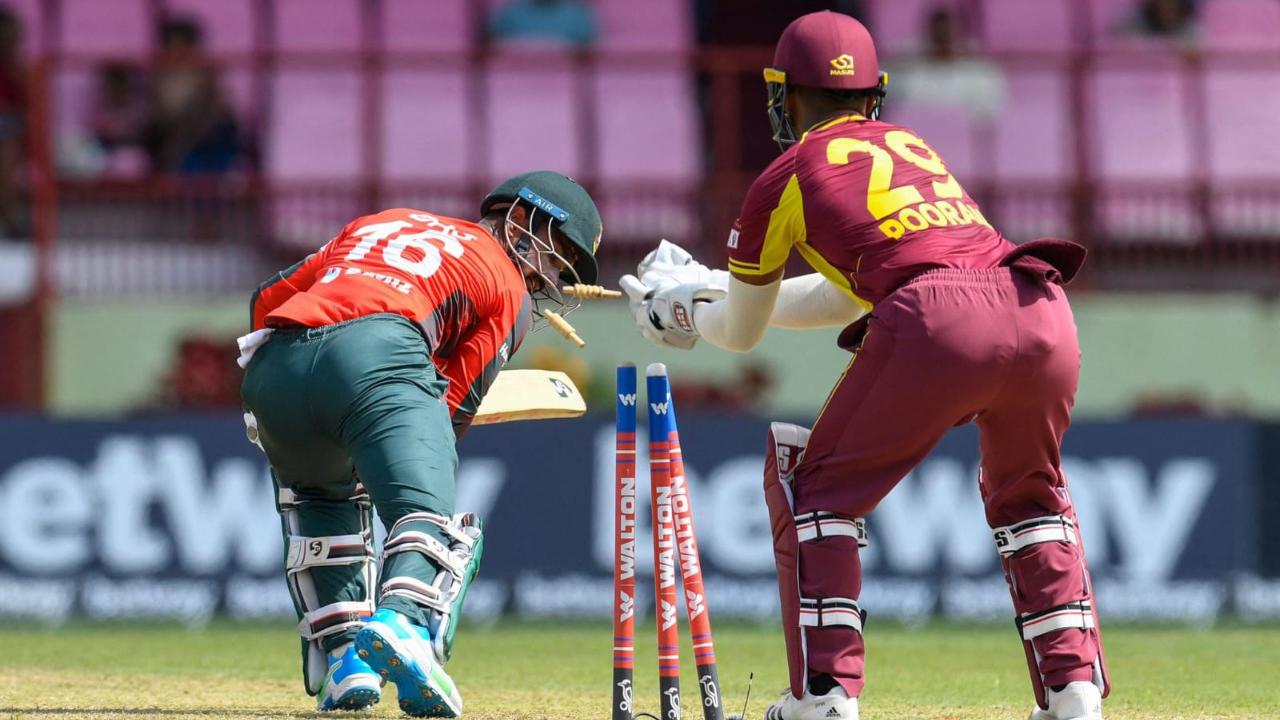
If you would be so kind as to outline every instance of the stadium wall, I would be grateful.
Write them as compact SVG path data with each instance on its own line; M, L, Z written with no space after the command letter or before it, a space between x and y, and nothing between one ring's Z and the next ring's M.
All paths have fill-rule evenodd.
M1085 358L1076 417L1116 419L1125 417L1149 396L1178 399L1189 395L1207 414L1280 419L1280 374L1274 373L1274 358L1280 357L1280 302L1245 294L1214 295L1120 294L1081 294L1073 300ZM50 411L59 416L98 416L144 409L169 365L179 339L188 333L230 339L242 332L246 322L245 298L239 296L212 300L118 301L62 300L53 316L51 366ZM582 353L573 353L553 333L535 333L515 358L516 364L531 362L537 347L554 349L553 355L580 359L599 376L607 376L618 361L638 358L669 363L680 370L676 381L695 379L729 383L741 365L756 361L770 368L774 385L762 409L773 415L803 417L813 414L850 357L834 346L829 333L773 330L751 360L702 346L691 352L658 350L641 338L618 307L594 305L574 314L572 320L590 344Z
M291 617L292 610L279 570L283 550L264 458L245 441L239 416L226 414L99 422L0 418L0 579L0 617L27 617L54 625L70 618L171 618L197 625L220 613L236 618ZM1079 422L1068 435L1064 456L1105 618L1209 625L1224 617L1280 619L1280 580L1273 560L1277 532L1260 497L1274 494L1276 429L1240 421ZM610 590L613 459L612 418L594 418L479 428L463 442L457 506L486 517L486 561L468 601L471 618L507 613L534 618L605 617ZM871 544L863 556L868 575L862 600L875 617L913 623L933 617L1008 622L1009 600L977 494L975 429L971 426L953 431L869 518ZM682 413L681 431L711 604L718 617L772 619L777 599L768 520L761 494L763 420ZM639 498L648 497L646 473L641 472ZM555 463L535 462L555 446ZM651 563L641 542L640 566Z

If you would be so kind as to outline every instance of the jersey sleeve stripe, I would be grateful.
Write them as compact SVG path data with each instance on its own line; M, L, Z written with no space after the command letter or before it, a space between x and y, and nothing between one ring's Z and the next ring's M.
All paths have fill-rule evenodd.
M769 274L781 268L785 263L793 246L805 242L807 234L804 215L802 195L797 175L792 174L779 198L777 205L771 213L762 248L759 269L753 273L748 270L747 274Z

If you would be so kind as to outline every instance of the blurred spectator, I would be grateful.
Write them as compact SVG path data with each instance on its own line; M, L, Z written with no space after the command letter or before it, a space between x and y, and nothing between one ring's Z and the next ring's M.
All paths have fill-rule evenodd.
M583 3L575 0L515 0L498 11L491 21L489 29L490 39L497 43L514 41L518 42L549 43L563 45L579 50L589 49L595 42L597 34L597 23L592 9Z
M231 409L240 407L240 385L241 373L236 363L238 352L235 340L228 338L194 335L185 337L180 341L173 364L163 380L157 405L162 409Z
M124 63L108 63L99 68L97 95L92 125L94 139L102 153L106 174L129 176L142 174L146 168L146 158L143 150L148 120L148 106L140 85L137 68Z
M928 15L925 28L926 46L921 56L891 69L889 103L897 101L966 110L976 119L992 120L1003 111L1006 97L1006 83L1000 67L989 59L968 54L957 28L955 17L949 9L940 6Z
M18 195L21 176L25 132L24 128L27 103L25 72L21 59L22 29L19 19L7 6L0 5L0 236L11 238L25 236L19 217L21 205Z
M240 128L232 111L223 94L216 71L203 52L202 33L196 22L186 19L167 19L161 23L159 58L151 86L151 103L145 142L155 171L185 173L222 173L235 169L240 149Z
M1138 8L1136 16L1129 27L1132 33L1150 38L1180 41L1189 45L1196 41L1195 6L1194 0L1144 0Z

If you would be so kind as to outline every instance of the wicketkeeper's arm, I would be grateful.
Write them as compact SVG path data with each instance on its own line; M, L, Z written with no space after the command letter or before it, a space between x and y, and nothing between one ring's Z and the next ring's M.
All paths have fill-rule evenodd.
M695 305L695 324L700 335L709 342L724 349L736 352L747 352L759 344L768 326L797 329L846 325L857 319L864 310L853 300L818 273L785 280L778 279L762 284L745 281L735 274L729 281L728 294L723 300Z

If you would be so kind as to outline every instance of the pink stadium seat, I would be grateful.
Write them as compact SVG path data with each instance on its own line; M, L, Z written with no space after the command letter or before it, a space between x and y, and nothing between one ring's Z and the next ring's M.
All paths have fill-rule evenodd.
M949 171L963 183L967 180L988 176L990 168L984 163L982 167L975 167L977 131L970 112L959 108L900 103L889 106L884 119L908 129L926 141L943 160Z
M1172 242L1193 242L1200 234L1199 220L1190 196L1191 183L1196 179L1196 155L1189 118L1187 78L1177 57L1161 61L1148 60L1138 65L1124 58L1111 65L1105 62L1095 69L1089 81L1089 96L1106 100L1088 104L1088 120L1093 138L1090 161L1099 180L1099 216L1107 235L1116 240L1131 238Z
M1064 52L1072 47L1076 16L1081 14L1078 5L1067 0L1038 0L1032 3L1021 0L983 0L983 26L980 36L986 49L994 51L1049 52Z
M660 69L656 70L616 68L605 65L594 74L594 118L597 122L596 150L599 161L599 176L602 181L655 181L691 184L699 178L701 157L697 109L694 104L694 92L689 74L682 68Z
M990 159L992 175L997 184L997 200L990 209L998 219L998 228L1009 237L1020 240L1046 236L1067 236L1069 232L1069 207L1062 194L1074 177L1071 138L1071 129L1068 124L1068 83L1065 73L1054 70L1018 70L1007 74L1008 98L1005 111L997 117L993 135L994 150Z
M433 180L466 181L472 169L473 156L470 138L472 125L467 101L469 74L465 69L412 71L392 70L384 75L382 81L382 110L380 117L383 138L381 168L383 178L392 181Z
M153 46L155 27L149 0L114 0L107 2L100 0L62 0L59 40L63 50L77 54L113 57L135 57L149 53Z
M956 0L869 0L868 5L868 23L880 53L887 56L916 52L923 46L926 18L936 8L942 6L956 9L962 4ZM962 30L973 23L966 12L954 11Z
M61 69L54 75L53 86L53 113L55 132L60 134L69 133L87 133L91 123L96 103L96 92L97 84L95 74L91 69Z
M604 51L661 51L678 52L690 49L694 45L691 4L685 0L600 0L596 5L599 28L599 48Z
M1212 113L1208 135L1208 164L1209 178L1216 193L1212 203L1216 235L1280 237L1280 203L1276 203L1272 192L1250 193L1260 187L1272 189L1280 185L1280 127L1275 123L1280 114L1280 72L1264 69L1245 69L1225 64L1220 66L1210 63L1206 69L1204 106Z
M1136 17L1141 0L1087 0L1088 20L1088 31L1094 45L1109 45L1125 33L1127 27Z
M1067 181L1071 175L1070 129L1067 125L1068 113L1068 83L1065 74L1059 71L1023 70L1010 72L1007 76L1008 94L1007 110L996 119L994 170L997 179L1011 182L1034 181Z
M419 0L382 0L382 28L381 35L383 47L390 52L464 52L472 47L476 32L474 25L475 12L469 0L433 0L426 2Z
M253 122L258 114L257 84L254 69L238 66L232 66L221 71L219 75L219 81L226 100L230 105L239 119L244 122Z
M1203 5L1200 12L1202 36L1205 47L1212 50L1280 50L1280 3L1275 0L1211 0Z
M360 77L358 71L326 71L282 70L271 79L271 103L264 139L264 171L273 186L270 209L273 236L277 242L302 250L314 249L330 238L354 217L372 210L360 204L358 192L363 174L363 121L370 116L362 111Z
M246 53L255 50L255 30L257 18L253 0L164 0L164 10L166 14L193 18L198 22L204 33L204 41L207 51L212 55Z
M490 180L499 180L509 175L534 169L548 169L572 175L580 174L582 168L580 111L577 73L569 58L555 53L536 55L523 53L498 55L488 64L484 90L486 97L485 133L488 161L485 171Z
M41 0L8 0L4 3L18 18L22 25L23 39L22 49L24 57L31 58L40 55L45 49L46 4Z
M360 78L358 71L324 71L282 70L272 80L272 101L264 141L266 174L277 180L351 180L362 172L363 119L370 115L362 110Z
M593 116L597 123L596 148L597 168L596 195L606 216L609 236L614 240L651 240L655 237L688 237L697 215L692 193L700 176L701 153L699 120L690 75L682 66L631 69L604 64L593 76Z
M358 0L272 0L275 26L275 44L277 49L284 52L357 51L362 47L363 25Z
M1210 63L1206 68L1203 85L1205 95L1203 104L1210 116L1208 138L1210 180L1215 181L1266 181L1280 182L1280 126L1276 123L1280 115L1280 71L1273 69L1249 69Z

